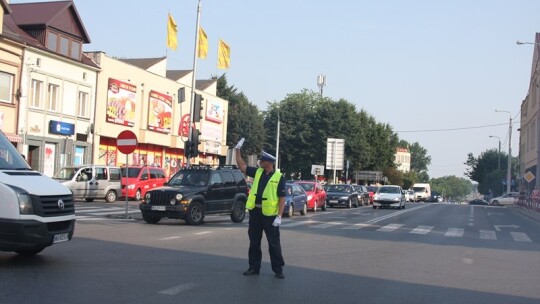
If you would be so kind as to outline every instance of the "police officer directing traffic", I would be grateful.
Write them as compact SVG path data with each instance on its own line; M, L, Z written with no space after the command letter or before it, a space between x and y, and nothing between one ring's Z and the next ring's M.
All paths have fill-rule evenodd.
M266 235L269 247L269 252L272 270L277 278L284 279L283 266L285 265L280 244L280 234L279 227L284 209L286 192L285 191L285 181L280 171L274 169L275 157L263 151L260 156L258 162L259 168L249 166L242 160L240 149L244 141L243 137L235 147L236 162L240 170L245 174L254 178L253 184L245 207L249 210L249 225L248 232L250 243L248 254L249 256L249 269L243 273L246 276L258 275L260 271L262 258L261 243L263 230Z

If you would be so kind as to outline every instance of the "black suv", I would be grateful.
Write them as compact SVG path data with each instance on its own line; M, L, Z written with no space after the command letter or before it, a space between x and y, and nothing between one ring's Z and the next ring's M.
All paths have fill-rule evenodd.
M206 214L230 214L231 220L236 223L242 222L245 217L245 206L247 199L247 184L241 171L234 167L226 167L214 168L194 166L182 169L172 176L168 182L162 187L153 189L145 194L139 207L143 218L147 223L154 224L159 222L163 217L177 219L184 219L188 225L198 225L202 223Z

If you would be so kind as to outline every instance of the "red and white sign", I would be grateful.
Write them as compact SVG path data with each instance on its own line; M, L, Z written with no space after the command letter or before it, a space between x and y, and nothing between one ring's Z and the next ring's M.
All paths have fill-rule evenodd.
M119 151L125 154L129 154L133 152L136 148L138 144L136 134L129 130L123 130L117 137L117 147Z

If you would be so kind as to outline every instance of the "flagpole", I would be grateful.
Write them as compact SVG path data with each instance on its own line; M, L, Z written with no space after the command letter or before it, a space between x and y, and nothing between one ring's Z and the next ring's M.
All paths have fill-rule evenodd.
M191 84L192 90L190 105L190 113L189 128L188 141L191 143L193 139L192 136L193 131L194 105L195 96L196 74L197 58L198 48L199 30L200 22L201 0L198 0L197 13L196 24L195 37L194 50L193 67L192 86ZM188 167L190 166L190 162L191 154L189 158L187 156L186 165Z

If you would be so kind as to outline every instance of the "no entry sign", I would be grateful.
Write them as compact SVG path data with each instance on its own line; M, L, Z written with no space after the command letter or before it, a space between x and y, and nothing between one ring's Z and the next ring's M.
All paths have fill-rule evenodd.
M123 130L117 137L117 147L119 151L125 154L129 154L133 152L136 148L138 144L136 134L129 130Z

